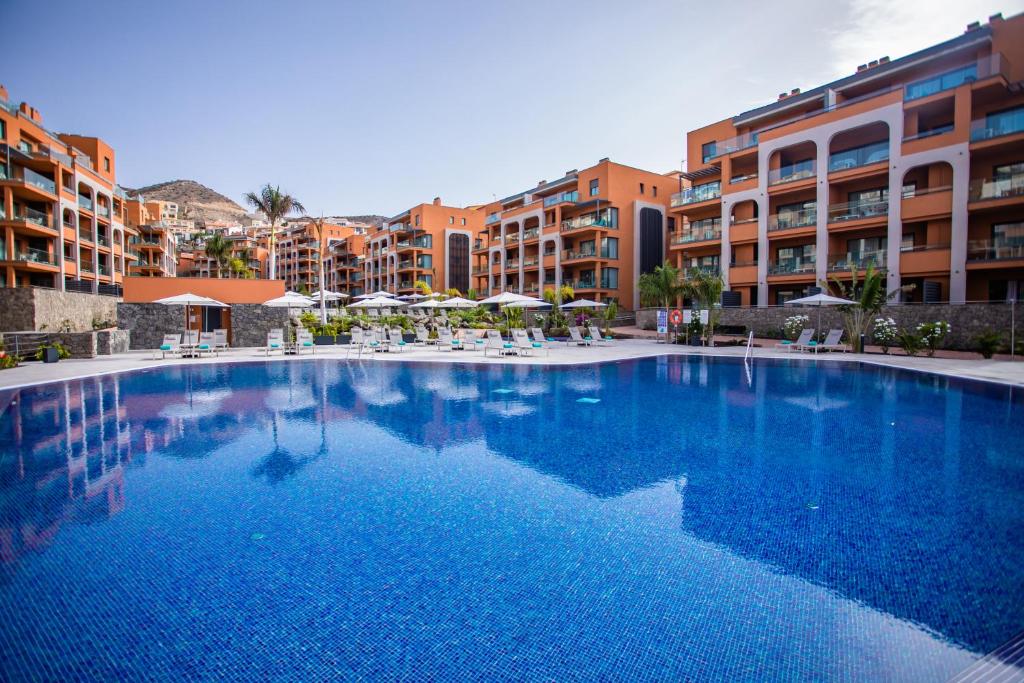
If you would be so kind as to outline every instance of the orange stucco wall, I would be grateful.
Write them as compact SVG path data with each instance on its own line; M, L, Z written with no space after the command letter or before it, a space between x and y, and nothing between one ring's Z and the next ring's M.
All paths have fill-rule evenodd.
M187 293L210 297L227 304L240 303L260 303L284 295L285 291L284 281L278 280L198 278L168 278L126 277L124 281L124 301L132 303L147 303L162 298Z

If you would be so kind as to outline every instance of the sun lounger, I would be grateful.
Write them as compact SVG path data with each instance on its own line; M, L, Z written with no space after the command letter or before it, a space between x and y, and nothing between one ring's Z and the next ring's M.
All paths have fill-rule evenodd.
M840 343L843 333L843 329L833 329L828 332L825 340L821 343L812 340L800 346L800 351L812 351L816 353L823 350L828 351L832 351L839 350L845 353L848 349L846 344Z
M591 346L593 340L589 337L584 337L578 327L574 326L570 326L568 330L570 334L570 340L566 343L571 343L580 346Z
M268 357L272 351L279 351L283 354L285 350L285 344L283 336L283 330L272 330L268 333L265 352Z
M215 349L219 351L226 351L230 348L228 343L227 330L225 329L216 329L213 331L214 335L214 341Z
M161 355L161 359L165 358L169 352L171 355L180 354L181 350L181 334L165 334L162 342L159 348L154 353L154 359L158 351Z
M594 344L609 345L612 340L611 336L604 335L601 331L599 323L592 320L589 327L589 336Z
M513 340L516 346L517 351L522 355L532 355L537 352L544 351L545 355L549 353L547 345L543 342L538 342L531 340L526 330L520 329L513 329Z
M389 350L404 352L407 347L407 342L404 341L402 329L393 326L388 332L388 340Z
M440 350L452 351L453 350L461 350L463 347L461 340L454 338L450 329L442 327L438 332L438 346Z
M812 340L815 330L812 328L804 328L801 332L797 340L795 341L783 340L775 344L775 348L780 349L784 349L788 352L794 349L801 349L799 348L806 345Z
M197 343L194 345L193 349L194 355L201 358L204 353L207 354L216 355L215 336L213 332L203 332L198 335Z
M485 357L489 351L495 351L499 356L504 355L513 355L517 352L515 346L512 342L506 342L498 331L493 329L487 331L487 336L485 342L484 353Z
M308 349L312 355L315 355L315 343L312 333L307 330L303 330L297 333L297 337L295 345L295 350L296 354L301 354L302 351Z
M425 346L431 344L433 340L430 339L428 330L423 325L417 325L413 328L416 335L415 344Z

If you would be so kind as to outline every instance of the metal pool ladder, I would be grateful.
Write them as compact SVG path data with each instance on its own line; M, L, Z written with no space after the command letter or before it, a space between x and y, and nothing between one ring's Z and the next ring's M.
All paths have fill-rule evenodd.
M752 356L752 352L754 337L754 332L752 331L748 333L748 338L744 358L745 362L749 360Z

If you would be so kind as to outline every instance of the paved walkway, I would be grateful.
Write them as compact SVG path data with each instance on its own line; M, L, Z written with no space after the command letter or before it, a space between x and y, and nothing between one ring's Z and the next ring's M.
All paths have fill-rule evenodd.
M413 362L417 361L563 365L581 364L671 354L709 355L742 358L746 350L741 346L703 348L661 344L649 339L627 339L596 347L570 347L560 343L553 346L549 354L523 358L485 356L475 351L442 351L429 347L411 347L404 353L363 354L362 359L373 362ZM152 353L139 351L90 359L72 359L53 364L30 362L14 369L0 371L0 389L145 368L198 363L271 361L293 360L295 356L272 355L268 358L262 349L240 348L212 357L200 359L154 359ZM817 358L850 362L859 361L973 379L980 379L1024 386L1024 362L895 356L876 354L823 354ZM754 349L754 359L781 358L814 363L816 356L809 354L789 353L768 346ZM345 361L348 354L343 347L316 347L315 357ZM301 358L309 358L310 354L304 353Z

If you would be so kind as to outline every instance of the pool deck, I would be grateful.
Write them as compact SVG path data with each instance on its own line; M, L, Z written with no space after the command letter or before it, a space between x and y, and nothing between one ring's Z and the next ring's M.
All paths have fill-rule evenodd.
M416 361L553 365L573 365L666 355L703 355L742 358L746 348L739 346L705 348L663 344L647 339L625 339L594 347L570 347L560 343L553 345L548 355L542 354L531 357L485 357L478 351L442 351L429 347L410 347L403 353L362 354L363 362L412 362ZM53 364L29 362L17 368L0 371L0 389L6 389L130 370L187 364L295 360L296 356L276 353L268 357L261 348L237 348L213 357L198 359L155 359L151 351L138 351L89 359L72 359ZM1024 362L990 360L891 356L879 354L823 353L816 355L763 347L753 349L753 360L769 358L800 360L811 363L818 359L868 363L934 373L941 375L1024 386ZM319 346L314 355L303 353L301 358L346 360L346 348ZM357 360L354 351L349 359Z

